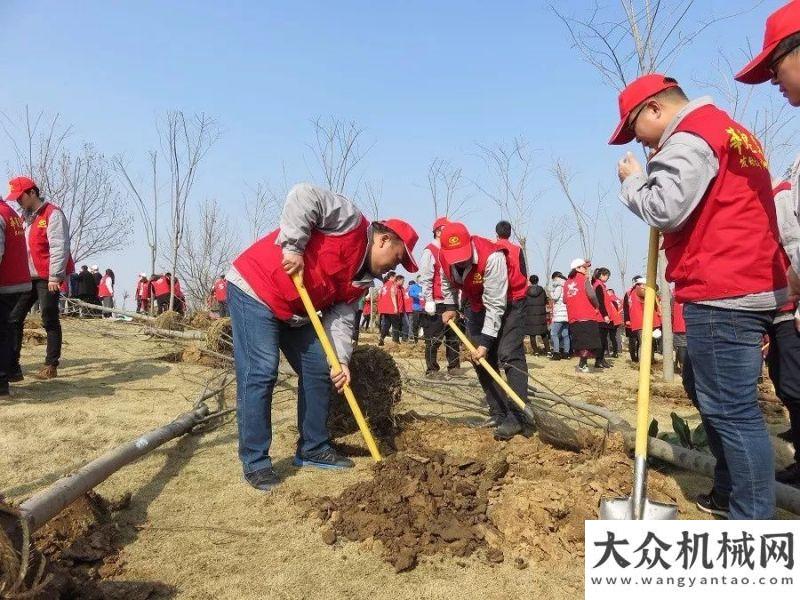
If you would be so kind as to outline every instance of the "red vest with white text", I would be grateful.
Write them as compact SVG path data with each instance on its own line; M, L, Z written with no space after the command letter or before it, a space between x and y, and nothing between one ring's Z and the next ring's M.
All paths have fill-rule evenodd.
M403 296L404 313L413 313L413 300L409 293L409 289L404 286L403 291Z
M595 289L600 288L604 297L605 307L612 325L620 325L622 322L622 318L619 310L614 301L616 298L608 290L607 285L598 279L595 283Z
M719 172L699 205L679 231L664 234L663 246L667 257L666 279L675 283L675 298L683 303L728 298L782 289L787 286L786 274L788 262L780 243L770 175L761 145L752 134L721 110L711 105L705 105L691 112L679 123L675 132L689 132L708 142L719 162Z
M304 262L303 279L305 286L316 309L324 310L340 302L352 303L364 294L364 288L353 285L353 280L363 262L367 246L368 221L362 217L360 224L351 231L341 234L325 234L317 229L313 230L303 253ZM289 320L293 315L306 316L306 311L293 282L282 266L282 249L276 241L281 229L276 229L244 251L234 262L234 266L260 299L268 306L279 320Z
M378 297L377 306L379 314L385 315L386 314L391 315L399 313L392 302L392 298L396 298L396 285L394 280L387 280L378 292Z
M525 298L529 283L528 279L522 272L521 266L522 260L522 248L506 239L496 239L496 245L505 250L509 275L508 290L508 297L510 301L517 301Z
M587 294L586 287L587 278L585 274L576 271L574 276L565 281L563 295L567 310L569 323L573 323L585 321L591 321L602 322L603 319L600 312L591 302Z
M98 297L101 298L111 297L112 293L108 286L108 282L112 279L108 275L104 275L101 280L98 286Z
M50 259L50 246L47 234L47 229L52 213L62 210L49 202L44 205L41 212L34 216L28 231L28 249L38 278L45 279L49 279ZM67 260L66 271L67 276L75 271L74 263L70 255Z
M478 313L485 308L482 300L484 285L483 285L486 267L489 256L498 251L504 251L498 246L489 240L478 236L472 236L471 243L477 255L477 262L470 267L461 284L455 282L452 278L452 266L445 258L444 254L439 255L443 274L447 277L451 286L461 290L463 297L469 302L471 310Z
M224 279L218 279L214 285L214 298L219 302L227 302L227 281Z
M431 252L434 261L432 285L432 298L434 302L441 302L445 299L442 291L441 270L441 264L439 256L440 248L432 242L425 247Z
M28 253L25 238L23 221L11 207L5 202L0 199L0 218L4 223L4 243L2 259L0 263L0 287L13 286L29 283L31 279L28 263Z

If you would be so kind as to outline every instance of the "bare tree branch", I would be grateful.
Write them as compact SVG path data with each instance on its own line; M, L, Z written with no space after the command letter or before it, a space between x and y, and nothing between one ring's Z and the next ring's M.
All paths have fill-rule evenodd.
M463 183L463 173L461 168L456 168L449 162L440 158L435 158L430 163L427 177L433 208L434 218L444 216L454 220L465 217L468 212L466 206L471 197L466 194Z
M315 157L325 185L332 191L346 195L350 190L353 196L360 185L360 177L352 184L353 172L372 148L375 142L364 147L364 136L365 130L354 121L345 121L331 116L327 118L317 117L312 122L315 134L315 143L309 146Z

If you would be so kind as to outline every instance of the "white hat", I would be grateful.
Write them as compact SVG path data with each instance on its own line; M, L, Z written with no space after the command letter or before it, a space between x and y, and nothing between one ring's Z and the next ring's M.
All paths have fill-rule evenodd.
M143 272L138 274L140 275L138 276L143 277L147 277L146 273Z
M646 279L643 277L637 277L634 281L635 284L637 285L642 284L640 285L645 285L646 283Z
M575 258L570 264L570 270L573 270L583 266L587 263L586 259L582 258Z
M97 265L92 265L90 268L91 271L97 271L99 270L99 266Z

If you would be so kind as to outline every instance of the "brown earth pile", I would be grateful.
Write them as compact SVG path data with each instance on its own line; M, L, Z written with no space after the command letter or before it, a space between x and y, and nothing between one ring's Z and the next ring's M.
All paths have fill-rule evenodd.
M517 565L527 565L528 560L557 563L583 554L584 520L597 518L600 499L630 495L633 467L620 437L609 437L601 445L579 452L554 448L538 439L518 437L507 443L494 442L490 431L449 424L440 420L401 420L403 429L396 441L401 452L374 467L374 479L351 486L338 497L324 499L318 512L323 521L323 541L331 544L340 538L364 543L400 571L413 568L419 556L443 553L461 557L478 551L478 556L492 563L514 555ZM652 500L674 503L682 494L674 481L651 470L648 494Z
M229 356L233 356L232 333L231 318L221 318L213 321L208 328L207 333L207 345L209 349Z
M188 318L188 325L193 329L206 330L215 322L207 311L196 311Z
M23 331L23 343L27 345L41 345L46 344L47 336L46 331L42 329L35 329L26 327Z
M177 311L167 311L155 317L154 324L155 328L177 331L183 331L184 328L182 316Z
M354 349L349 365L351 376L351 387L358 403L374 435L385 440L392 438L395 428L392 414L393 408L401 399L402 389L401 375L392 357L382 349L371 345L360 345ZM344 396L332 389L330 399L330 409L328 425L332 437L339 438L358 432L357 424Z

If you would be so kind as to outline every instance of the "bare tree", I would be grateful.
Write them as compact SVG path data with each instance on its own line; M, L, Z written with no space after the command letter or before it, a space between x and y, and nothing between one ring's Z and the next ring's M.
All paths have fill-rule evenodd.
M577 199L572 188L573 175L562 160L556 159L550 170L557 181L573 213L576 230L580 241L583 258L592 258L596 241L597 221L605 194L598 190L597 202L592 206L586 202Z
M174 309L174 283L177 276L179 254L185 240L187 209L200 162L219 137L219 132L214 121L206 115L201 113L188 118L182 111L170 111L166 116L164 128L159 132L163 151L168 162L170 214L170 262L173 276L170 287L170 310Z
M203 306L217 277L228 269L237 251L235 233L228 216L224 214L216 200L207 200L200 206L198 221L187 226L185 243L182 251L178 257L177 270L181 275L186 287L186 292L191 305L195 307Z
M555 265L562 250L573 236L574 232L569 219L564 215L549 219L546 223L541 234L535 242L544 270L543 277L549 278L555 269Z
M286 192L281 193L266 182L259 182L245 194L245 211L249 227L250 240L255 241L278 226L283 203L286 196Z
M134 182L128 167L124 162L122 157L118 156L113 159L113 166L118 175L123 181L130 195L134 199L134 203L140 216L145 233L147 244L150 251L150 273L154 275L156 268L156 262L158 254L158 241L159 225L158 221L159 197L158 170L157 172L158 155L156 151L149 151L148 156L151 174L151 192L145 192L143 187Z
M439 158L435 158L430 163L427 176L433 208L434 219L442 216L455 219L465 216L466 205L469 199L464 190L462 169L454 167L449 161Z
M380 215L383 195L383 184L381 180L380 182L365 182L364 185L365 199L361 203L365 208L365 212L367 213L371 220L376 221L380 219Z
M606 212L605 214L613 253L615 257L617 269L622 283L623 289L627 286L627 268L629 257L629 252L628 237L623 226L621 213L612 221Z
M315 157L324 183L331 191L346 195L349 191L354 194L360 185L360 180L353 181L354 171L375 144L365 144L364 138L365 130L354 121L345 121L330 115L328 118L318 117L312 120L315 136L314 144L308 145Z
M74 261L81 261L103 252L113 252L128 245L132 228L132 219L125 201L121 197L107 159L89 143L83 143L74 151L68 148L67 142L72 132L71 126L61 126L59 114L47 119L42 111L32 116L27 106L22 116L18 121L4 115L2 127L15 153L15 164L8 167L17 174L24 173L34 179L45 197L61 207L69 223L71 239L71 253Z
M542 194L531 189L531 178L534 166L533 153L527 141L521 137L516 137L508 144L478 145L479 154L486 167L489 183L483 184L473 181L477 189L498 206L501 216L511 223L514 236L522 248L524 257L528 260L527 247L528 229L535 201Z

